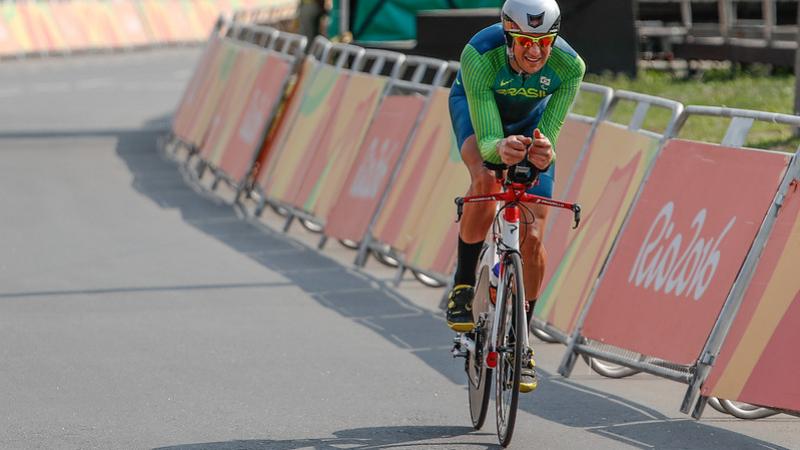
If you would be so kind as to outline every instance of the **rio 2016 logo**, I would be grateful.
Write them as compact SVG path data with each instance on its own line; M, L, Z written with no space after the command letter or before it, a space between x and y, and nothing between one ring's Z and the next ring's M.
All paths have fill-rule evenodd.
M695 301L700 299L712 281L721 257L719 249L720 244L736 221L736 217L732 218L717 237L701 237L708 212L705 208L698 212L691 223L691 228L695 233L687 245L683 234L675 232L676 226L672 219L675 206L673 202L669 202L661 210L652 223L641 246L627 281L639 287L677 296L691 296Z

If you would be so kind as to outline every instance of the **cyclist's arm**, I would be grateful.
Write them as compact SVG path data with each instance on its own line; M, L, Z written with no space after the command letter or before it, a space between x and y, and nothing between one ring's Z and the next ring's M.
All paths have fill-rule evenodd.
M561 78L563 82L552 95L546 107L539 125L539 129L550 141L555 153L558 138L566 116L577 94L585 72L585 64L580 56L562 55L551 55L551 58L556 57L553 61L553 66Z
M466 45L461 55L461 71L468 102L471 121L474 129L478 147L483 159L493 163L501 163L500 157L496 149L497 145L504 137L501 118L494 97L492 89L496 73L490 61L470 45Z

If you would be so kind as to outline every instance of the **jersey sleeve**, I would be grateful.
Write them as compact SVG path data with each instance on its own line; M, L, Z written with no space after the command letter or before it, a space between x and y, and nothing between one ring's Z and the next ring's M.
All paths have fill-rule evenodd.
M494 163L500 163L501 161L496 149L497 143L503 139L503 133L502 122L492 89L496 72L486 57L478 52L475 48L468 44L461 53L461 69L462 77L469 107L470 118L474 129L478 147L483 159Z
M563 82L556 90L548 102L539 125L540 131L548 137L555 151L558 138L566 116L577 94L585 72L585 62L577 55L573 56L564 53L557 55L551 55L551 64Z

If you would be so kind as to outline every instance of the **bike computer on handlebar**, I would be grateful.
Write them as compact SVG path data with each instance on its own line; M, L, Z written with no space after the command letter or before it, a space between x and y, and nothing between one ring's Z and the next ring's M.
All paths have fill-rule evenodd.
M537 178L541 171L537 168L528 160L525 159L520 162L509 167L504 164L494 164L484 160L484 167L494 171L498 179L502 179L502 171L508 169L506 178L509 182L527 185L532 185Z

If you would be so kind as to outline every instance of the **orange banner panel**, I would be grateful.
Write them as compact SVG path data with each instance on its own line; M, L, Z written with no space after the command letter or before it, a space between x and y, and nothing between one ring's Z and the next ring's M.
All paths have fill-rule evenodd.
M254 81L265 58L264 54L257 49L250 47L239 47L237 57L229 76L225 83L224 90L211 117L207 137L203 142L199 153L202 158L214 166L218 164L228 140L233 133L236 122L242 111L251 92Z
M306 171L301 177L304 181L297 193L292 204L320 217L325 217L339 194L363 140L387 82L386 78L360 73L353 73L332 120L329 125L329 132L325 135L308 162Z
M253 162L256 152L260 147L271 115L281 98L286 81L290 75L291 67L289 62L275 55L269 55L262 64L249 95L235 126L234 130L225 147L218 167L236 182L242 183Z
M29 2L18 2L16 5L26 25L28 36L30 37L32 46L30 51L39 52L48 52L62 50L66 50L66 44L56 24L51 15L49 3Z
M172 31L166 9L161 1L157 0L144 0L137 2L148 31L148 35L150 39L156 42L168 43L177 41Z
M800 189L796 180L785 198L754 275L745 294L740 308L720 352L702 389L703 395L777 408L800 411L800 358L796 349L800 338L800 279L797 275L797 268L800 264Z
M218 59L211 65L212 71L200 91L204 93L202 101L191 121L186 141L200 148L207 139L211 128L214 115L221 102L222 97L228 85L228 80L235 66L240 50L238 46L228 40L223 39Z
M575 170L577 161L589 135L592 127L591 123L567 117L561 130L558 140L555 147L557 154L557 158L554 188L553 193L553 198L560 199L565 190L567 184L573 171ZM554 213L558 212L558 209L551 209L550 216L552 219Z
M210 32L220 15L220 13L226 12L227 8L222 5L217 4L223 2L216 2L212 0L193 0L193 5L197 19L202 30L205 30L206 35Z
M150 39L148 35L138 9L133 2L126 0L114 0L108 3L109 24L111 28L109 31L117 36L117 41L120 45L129 46L142 46L150 43Z
M656 163L609 262L583 326L583 335L599 341L684 365L694 364L698 357L777 190L789 161L789 155L733 148L674 139L665 147Z
M184 141L188 142L192 127L199 110L204 101L213 78L222 63L222 38L213 35L209 40L205 50L189 82L176 112L173 122L173 133Z
M470 181L469 173L461 159L455 136L451 134L449 157L442 171L438 174L433 190L427 193L427 201L424 207L424 213L416 224L412 243L407 251L407 262L415 268L425 271L448 275L451 271L456 254L459 226L456 222L456 207L454 203L455 197L465 195L469 187Z
M322 65L305 91L299 110L280 152L274 161L275 169L265 182L264 189L271 199L286 202L291 202L304 181L303 176L306 172L306 164L312 163L310 157L332 131L329 126L338 105L341 101L349 78L349 74L340 72L332 66Z
M29 51L31 45L23 19L16 7L15 3L3 2L0 6L0 55L13 55Z
M50 4L51 11L56 24L59 29L64 41L66 49L77 50L89 49L92 45L89 34L80 13L80 8L76 7L75 2L55 2Z
M306 57L295 77L290 80L290 85L285 93L286 97L279 108L277 117L270 130L260 151L256 165L256 177L258 185L266 190L269 185L272 171L276 169L276 163L282 152L293 127L294 122L299 113L303 98L308 88L315 77L316 70L319 64L313 57Z
M449 89L437 88L432 94L427 110L421 119L408 152L395 181L390 188L390 193L385 203L381 208L373 233L376 239L400 251L406 251L417 233L416 224L426 213L424 209L427 197L434 187L449 156L452 138L452 126L449 119L448 106Z
M363 142L358 156L353 165L347 180L335 204L330 210L325 222L325 231L326 235L341 239L360 241L366 233L370 221L378 207L378 202L386 188L394 167L396 166L424 104L424 97L417 95L406 96L392 95L384 99Z

